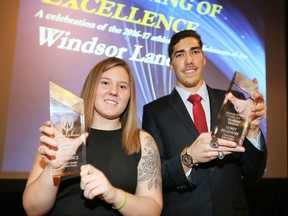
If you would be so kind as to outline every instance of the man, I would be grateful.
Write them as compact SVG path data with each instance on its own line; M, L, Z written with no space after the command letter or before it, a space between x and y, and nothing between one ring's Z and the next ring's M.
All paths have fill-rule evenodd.
M204 108L208 131L212 131L227 91L210 88L203 80L203 70L206 63L206 59L202 50L202 43L201 38L194 30L185 30L175 34L171 39L168 49L170 60L170 69L176 73L176 86L171 94L158 99L144 106L142 128L154 136L160 150L162 165L164 204L163 215L184 215L207 216L213 215L220 216L226 216L248 215L248 209L241 178L243 177L254 182L262 177L265 171L267 156L267 152L265 140L259 128L259 124L267 110L261 93L254 93L256 105L246 102L247 109L251 109L252 119L247 135L242 146L238 146L236 143L222 139L218 139L218 145L213 146L211 142L211 132L199 132L194 123L195 116L191 115L193 104L188 101L189 96L197 93L202 98L201 103ZM233 92L230 96L234 100L245 99L242 93Z

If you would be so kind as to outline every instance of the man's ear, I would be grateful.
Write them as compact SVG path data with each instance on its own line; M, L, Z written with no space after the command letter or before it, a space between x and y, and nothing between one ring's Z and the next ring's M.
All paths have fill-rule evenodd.
M171 71L174 71L173 67L171 63L171 61L170 59L169 68Z

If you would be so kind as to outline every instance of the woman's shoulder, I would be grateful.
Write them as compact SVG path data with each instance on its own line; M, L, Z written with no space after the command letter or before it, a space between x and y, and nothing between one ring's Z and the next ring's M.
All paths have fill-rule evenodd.
M146 131L142 129L141 128L139 132L140 140L145 139L153 139L152 135Z
M144 148L144 147L147 148L158 149L155 141L151 134L147 132L146 131L141 129L140 132L140 137L141 147Z

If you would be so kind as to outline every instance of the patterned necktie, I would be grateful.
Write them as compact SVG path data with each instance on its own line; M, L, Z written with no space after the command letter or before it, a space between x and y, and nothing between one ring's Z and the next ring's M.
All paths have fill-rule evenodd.
M201 103L201 96L197 94L192 94L194 95L190 95L188 99L193 105L193 111L194 123L196 127L197 128L199 133L205 132L209 132L208 131L205 114L204 110Z

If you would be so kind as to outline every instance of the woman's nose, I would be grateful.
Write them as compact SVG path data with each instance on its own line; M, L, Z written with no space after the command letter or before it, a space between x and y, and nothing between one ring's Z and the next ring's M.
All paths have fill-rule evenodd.
M111 85L110 92L110 94L115 96L119 94L118 93L117 85Z

